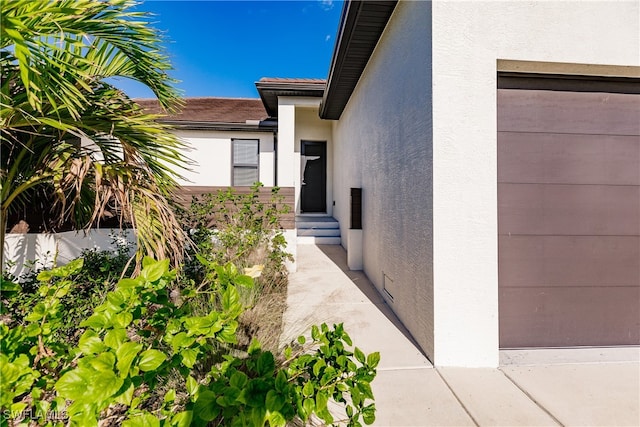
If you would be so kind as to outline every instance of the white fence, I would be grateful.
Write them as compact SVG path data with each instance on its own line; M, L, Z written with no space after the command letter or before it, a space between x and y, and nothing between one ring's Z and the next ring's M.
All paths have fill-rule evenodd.
M116 241L135 243L134 230L93 229L89 232L73 231L58 233L36 234L7 234L5 241L5 258L2 268L17 277L28 272L33 266L48 268L54 265L63 265L80 256L83 249L116 250ZM297 237L295 228L291 230L284 230L284 235L287 242L287 251L294 256L294 261L287 261L286 266L289 272L295 272L297 267L295 262ZM131 245L133 249L136 245Z
M89 232L73 231L58 233L36 234L7 234L4 245L5 255L3 269L18 277L23 274L28 272L31 266L42 267L52 267L55 261L56 265L63 265L78 257L84 249L113 250L117 248L116 241L122 241L135 242L134 230L126 230L96 229Z

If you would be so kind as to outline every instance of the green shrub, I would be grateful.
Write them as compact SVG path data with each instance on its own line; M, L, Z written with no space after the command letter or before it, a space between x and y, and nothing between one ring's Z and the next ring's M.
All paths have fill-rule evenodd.
M334 421L326 406L330 398L345 405L348 425L371 424L375 417L370 384L380 357L376 352L366 356L358 349L346 350L353 344L341 325L312 327L310 344L301 336L296 346L284 349L285 360L277 361L271 352L261 350L256 342L244 354L233 351L239 319L243 309L237 289L253 286L253 278L240 273L231 263L215 267L216 274L206 292L213 293L217 309L205 315L195 315L190 304L198 296L199 290L189 288L176 296L172 289L176 273L169 269L168 262L145 258L139 277L121 279L115 288L80 324L84 331L75 345L60 339L59 333L65 314L61 301L74 287L73 277L83 269L83 259L38 274L39 293L43 298L26 316L23 323L11 327L0 321L1 416L3 425L24 421L24 414L36 414L34 421L40 425L97 425L98 421L125 426L151 426L224 425L282 426L296 416L306 422L314 414L328 424ZM202 369L201 358L206 353L218 354L220 360L209 369ZM15 294L17 289L4 282L2 287ZM55 413L62 419L51 419Z
M286 275L285 262L293 258L286 250L286 242L281 229L281 217L289 212L289 206L283 204L283 198L279 193L279 187L273 187L268 202L260 201L259 195L263 184L256 183L248 194L237 193L232 187L217 193L193 197L190 205L186 208L177 207L177 214L186 231L190 234L195 244L188 250L188 260L183 267L182 274L198 283L205 273L201 264L195 260L195 255L199 254L210 260L222 265L231 262L240 268L244 268L259 264L264 266L261 277L256 280L256 286L268 288L282 284L282 277Z
M222 265L231 262L241 269L258 265L262 266L262 273L255 281L255 287L240 289L240 297L247 308L239 320L239 344L246 349L254 337L260 340L262 347L277 352L282 326L282 315L286 307L287 270L284 264L293 257L286 251L286 242L281 227L281 217L289 212L289 206L285 205L277 187L272 188L268 199L260 198L260 193L265 191L262 184L256 183L248 193L241 194L230 188L216 193L194 197L187 208L177 208L178 215L185 229L192 237L194 244L189 250L179 277L182 286L201 286L208 281L207 277L214 271L209 265ZM203 313L210 309L210 301L202 299L199 304Z
M115 249L107 251L95 249L86 249L82 251L81 256L84 260L81 268L70 277L73 284L68 293L60 297L61 309L65 314L57 331L63 338L77 341L80 321L97 305L103 301L108 291L112 290L115 285L121 277L127 277L131 275L135 266L130 262L133 251L131 244L120 236L114 234L111 239ZM30 310L46 297L39 292L41 284L37 278L43 267L33 262L30 269L18 278L4 271L3 276L4 281L18 283L21 291L10 299L3 295L1 300L0 311L6 324L21 323ZM62 278L53 277L53 282L58 281Z

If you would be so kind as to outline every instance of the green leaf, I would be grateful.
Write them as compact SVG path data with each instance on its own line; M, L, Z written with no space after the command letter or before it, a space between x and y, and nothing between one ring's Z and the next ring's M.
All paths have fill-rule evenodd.
M366 398L373 400L374 398L370 384L366 382L361 381L357 383L357 387L362 393Z
M190 337L184 332L180 332L171 338L171 345L173 350L176 351L181 348L185 347L189 347L191 345L195 342L195 337Z
M93 374L91 370L84 368L77 368L67 372L55 383L55 388L62 397L72 400L77 400L85 396L89 387L89 382Z
M285 402L283 396L274 390L269 390L267 393L265 402L267 411L271 411L273 412L278 411L284 406Z
M253 354L259 351L260 351L261 347L260 343L257 339L253 338L247 350L248 354ZM287 356L287 358L289 357L291 356Z
M313 399L309 398L305 398L303 402L303 405L304 411L307 416L307 417L313 413L315 409L315 403Z
M175 401L176 395L176 390L174 389L169 389L165 394L163 401L166 403L172 402Z
M325 409L321 411L317 409L316 413L318 416L320 418L328 425L333 423L334 419L330 412L326 409Z
M122 376L127 376L129 373L130 367L133 361L137 355L141 350L143 348L142 344L137 343L133 342L126 342L119 347L116 351L117 361L116 365L118 370Z
M157 417L149 413L145 412L140 414L133 415L130 419L127 420L122 423L122 427L160 427L160 422Z
M346 413L348 418L351 419L353 415L353 408L352 406L347 404L345 408Z
M349 346L352 346L353 344L353 343L349 335L345 332L344 332L342 336L343 341Z
M84 263L84 258L78 258L73 260L67 264L63 266L57 267L47 271L43 271L37 275L37 280L42 281L47 281L54 277L59 277L64 278L77 273L80 271Z
M197 417L205 421L211 421L217 417L220 411L220 409L216 403L217 395L213 392L209 390L203 390L199 395L194 405L193 411Z
M40 302L35 305L35 306L30 313L26 316L25 320L26 320L30 322L37 322L41 320L47 313L47 309L44 304L45 303Z
M276 376L275 383L275 387L277 391L282 392L286 389L288 384L287 380L287 376L284 370L280 370L277 374Z
M99 330L105 327L108 322L107 318L103 314L95 313L87 319L81 322L80 325L82 327L89 327L96 330Z
M177 427L188 427L191 425L193 417L193 412L191 411L184 411L179 413L174 416L173 417L171 421L171 425Z
M374 423L375 421L375 407L374 403L369 405L362 409L363 420L365 424L370 425Z
M254 285L254 279L251 277L247 275L240 275L236 277L235 277L233 283L234 281L234 284L242 286L246 288L252 288Z
M354 351L355 358L361 363L364 364L366 363L366 358L364 353L357 347L356 347Z
M302 392L305 397L309 397L313 395L314 391L314 386L312 382L311 381L307 381L303 387Z
M93 393L91 399L86 396L84 398L91 402L102 401L112 396L119 391L123 384L123 379L116 377L115 372L108 370L110 371L101 371L95 374L90 377L90 389Z
M182 359L182 363L187 367L189 368L193 368L197 360L199 353L200 352L196 349L187 348L180 351L180 355Z
M102 352L105 348L105 346L101 339L98 337L96 333L88 329L81 337L78 344L78 348L85 354L96 354Z
M240 371L235 371L237 372L234 372L229 381L230 386L240 389L244 388L248 381L248 378L246 374Z
M228 312L237 310L239 303L239 294L234 286L229 286L223 294L222 301L222 306L223 310Z
M107 353L103 353L93 358L90 362L90 366L94 369L98 371L104 371L108 370L112 371L115 364L115 354L108 352Z
M197 381L192 376L188 376L186 382L186 387L188 394L192 396L196 396L198 392L199 388L199 385Z
M313 373L316 377L319 376L321 369L326 366L326 362L322 359L320 359L314 364L313 369Z
M115 350L115 349L119 348L121 344L125 342L128 338L125 329L121 328L115 328L110 330L105 334L104 339L104 343L109 347Z
M113 316L113 321L114 327L121 328L125 328L129 326L133 320L133 315L131 312L127 311L123 311Z
M121 290L114 290L116 291L109 292L107 295L107 301L115 307L119 307L123 305L127 302L127 295Z
M282 427L286 426L286 420L283 415L279 412L272 412L268 414L268 418L267 418L270 427Z
M142 371L146 372L154 370L158 368L167 358L166 354L158 350L151 349L145 351L141 353L139 362L138 366Z
M142 286L142 279L138 277L134 279L130 278L124 278L119 281L117 285L117 288L124 289L134 289L138 287Z
M127 379L125 384L129 384L115 399L116 402L127 406L131 406L134 395L135 387L131 380Z
M168 273L169 269L169 259L162 260L160 261L156 261L146 256L143 263L144 267L139 276L150 282L155 282L161 278L164 274Z
M322 390L317 392L316 399L316 408L317 412L322 412L327 410L328 398L327 392Z
M21 286L17 283L12 282L4 279L5 278L0 277L0 293L5 297L9 297L14 295L22 290Z
M259 375L264 376L269 375L269 376L273 374L275 367L275 362L273 354L270 352L264 352L260 354L257 363L257 370Z
M299 336L297 339L297 340L300 345L304 345L306 342L306 338L303 336Z
M380 360L380 353L378 352L372 352L374 353L370 353L367 357L367 366L372 369L376 368Z

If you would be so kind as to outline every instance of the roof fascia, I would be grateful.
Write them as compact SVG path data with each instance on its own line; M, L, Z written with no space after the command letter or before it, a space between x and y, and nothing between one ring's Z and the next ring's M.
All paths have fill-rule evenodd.
M319 107L321 100L319 97L311 97L289 96L278 96L278 105L292 105L300 107Z
M365 68L369 58L376 46L397 3L397 0L386 1L378 0L346 0L343 9L338 34L327 81L327 87L324 93L319 116L324 119L335 120L339 119ZM356 65L348 61L355 54L365 52L368 60ZM370 20L367 16L368 8L383 8L383 11L378 11L376 15L384 17L380 20ZM356 47L352 41L359 38L359 42Z
M248 123L250 124L236 123L212 122L186 121L160 120L164 123L172 126L177 129L200 130L216 130L233 131L272 132L277 130L277 120L270 120L262 121L258 124Z
M270 81L264 82L258 81L255 84L266 111L269 116L273 117L277 117L278 98L284 96L299 97L301 92L306 97L315 97L320 98L324 95L325 84L317 83L310 83L276 82Z

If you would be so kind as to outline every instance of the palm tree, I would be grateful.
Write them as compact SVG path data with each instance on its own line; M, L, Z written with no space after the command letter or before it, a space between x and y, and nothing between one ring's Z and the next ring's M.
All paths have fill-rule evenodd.
M123 222L131 224L136 230L139 254L149 254L157 258L173 257L179 263L186 238L166 199L179 176L174 171L189 165L182 154L184 146L155 116L147 114L124 93L110 83L112 77L124 77L143 83L154 92L165 111L172 112L181 106L178 94L167 72L172 68L162 51L160 34L149 26L147 14L132 9L135 3L125 0L16 0L3 3L0 15L0 164L0 261L3 257L8 214L43 194L52 202L52 213L59 222L72 220L78 229L86 229L97 223L107 210L115 211Z

